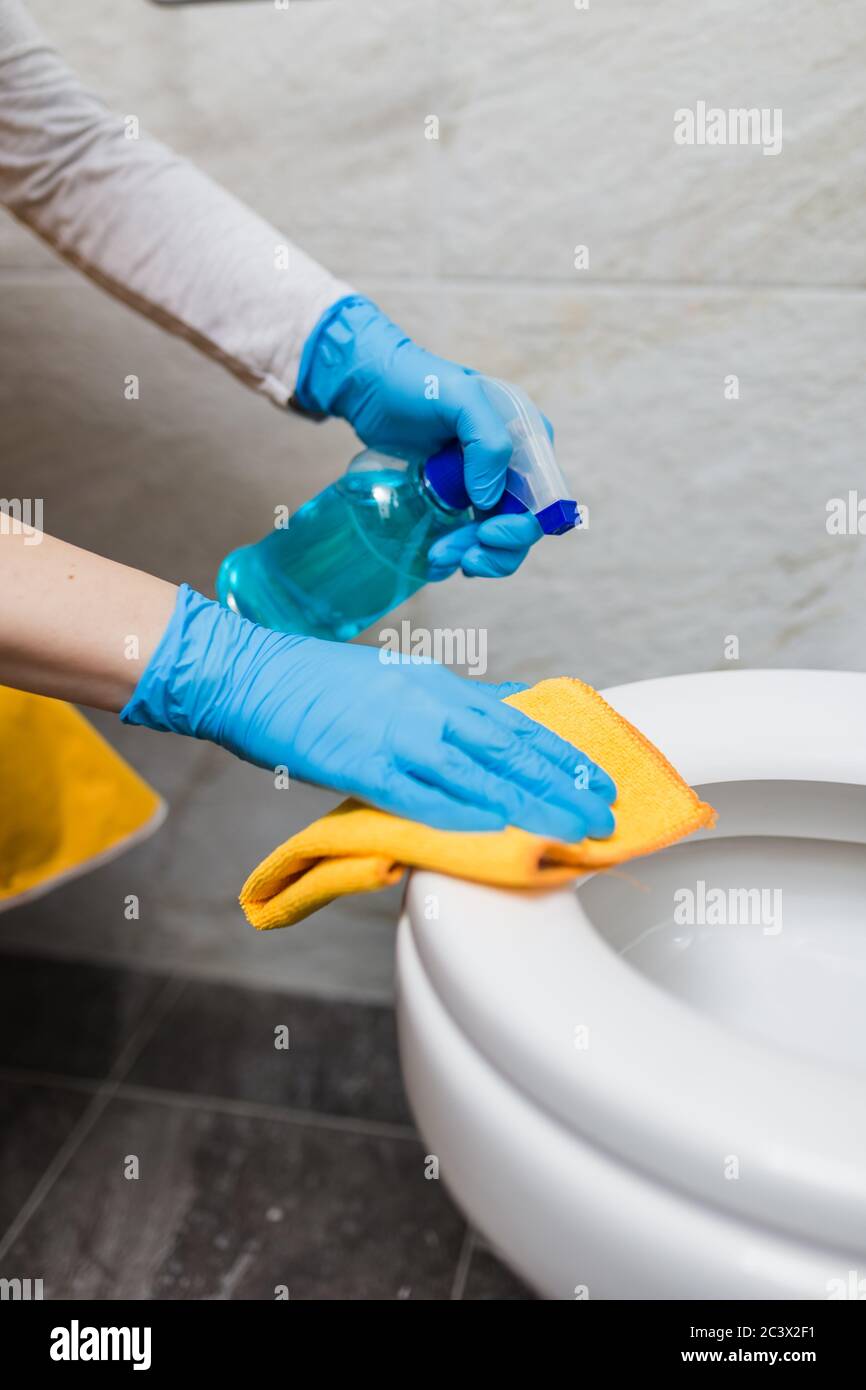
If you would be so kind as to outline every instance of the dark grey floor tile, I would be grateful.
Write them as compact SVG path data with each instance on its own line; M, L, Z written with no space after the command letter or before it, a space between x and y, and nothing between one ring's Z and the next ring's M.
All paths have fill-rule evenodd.
M88 1104L90 1097L85 1093L31 1085L0 1078L0 1236L7 1227ZM30 1277L39 1277L39 1271L31 1272Z
M100 1078L106 1076L146 1009L163 985L162 977L117 968L41 957L0 954L0 1066L21 1067L59 1074Z
M189 983L142 1051L128 1079L137 1084L383 1121L411 1123L399 1069L393 1011L389 1007L300 997L205 982ZM280 1029L288 1029L289 1049L275 1047Z
M464 1301L515 1301L534 1300L537 1296L484 1244L476 1241L472 1254L463 1294Z
M386 1139L288 1122L263 1120L140 1100L117 1099L110 1104L0 1265L0 1277L32 1269L44 1277L46 1298L121 1299L274 1299L281 1285L292 1299L448 1299L465 1227L439 1182L425 1180L422 1147L411 1140ZM124 1177L133 1158L138 1161L139 1178Z

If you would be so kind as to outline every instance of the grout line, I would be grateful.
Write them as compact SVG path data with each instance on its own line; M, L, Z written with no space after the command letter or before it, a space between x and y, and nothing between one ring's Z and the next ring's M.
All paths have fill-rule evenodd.
M640 293L688 293L703 292L725 294L758 291L771 294L846 295L866 293L866 284L855 282L831 283L826 284L785 281L744 280L717 281L678 279L620 279L603 277L578 281L574 276L488 275L478 272L441 272L434 275L420 275L414 272L392 273L375 269L341 267L333 266L333 273L349 280L391 288L439 291L445 286L461 287L496 288L498 293L506 293L510 290L546 290L560 295L566 285L586 294L594 291ZM81 284L81 277L73 268L61 265L42 267L0 267L0 284L38 285L44 279L67 278L71 284Z
M123 1047L110 1070L105 1084L116 1089L120 1084L145 1046L167 1014L186 990L186 982L172 975L166 981L150 1008L146 1010L139 1023Z
M31 1070L25 1067L0 1066L0 1082L73 1091L79 1091L90 1094L96 1094L105 1083L104 1079L69 1076L59 1073Z
M112 1096L120 1100L137 1100L179 1108L210 1111L243 1117L351 1132L369 1137L390 1138L418 1143L418 1132L409 1124L341 1116L330 1112L320 1112L284 1107L264 1102L248 1101L194 1092L182 1092L119 1081L113 1084ZM57 1089L83 1092L96 1095L108 1084L103 1081L70 1077L55 1073L31 1071L25 1068L0 1067L0 1081Z
M167 1090L124 1082L118 1088L118 1098L143 1100L172 1107L214 1111L240 1117L282 1122L312 1128L316 1127L372 1137L389 1138L418 1144L419 1137L415 1129L409 1125L392 1122L341 1116L332 1113L301 1110L266 1103Z
M4 1258L52 1189L73 1157L117 1093L121 1077L126 1074L146 1042L171 1006L183 991L184 983L170 978L143 1017L120 1053L105 1082L100 1083L89 1104L53 1157L0 1240L0 1259Z
M7 1229L0 1243L0 1261L4 1258L49 1193L71 1159L104 1111L112 1096L109 1088L100 1088L48 1165Z
M70 266L49 264L42 267L16 266L0 266L0 282L17 283L39 282L44 279L67 278L71 281L79 279Z
M475 1248L475 1237L472 1228L467 1225L460 1253L457 1262L450 1297L450 1301L462 1301Z
M601 277L584 281L570 276L493 275L454 272L427 283L424 278L411 275L393 276L371 274L368 279L436 290L442 283L458 286L496 287L501 293L512 289L548 289L561 294L564 287L569 286L584 293L594 290L640 292L653 293L657 291L692 293L696 291L725 294L756 291L789 294L799 292L816 295L837 293L847 295L866 292L866 284L855 282L820 284L784 281L711 281L696 279L638 279Z

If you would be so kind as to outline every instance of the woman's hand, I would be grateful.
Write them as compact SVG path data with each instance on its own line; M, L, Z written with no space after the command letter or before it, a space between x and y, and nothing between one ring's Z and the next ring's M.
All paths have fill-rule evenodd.
M121 716L122 720L210 739L250 762L266 768L286 767L292 776L358 797L383 809L447 830L497 831L509 823L564 842L610 835L615 822L609 804L616 795L611 779L571 745L500 700L495 689L458 677L441 666L384 663L378 649L274 632L241 618L183 585L169 625Z
M296 403L307 412L344 417L368 447L424 461L456 438L463 449L465 486L474 505L481 511L492 509L501 497L513 446L506 426L491 403L476 372L432 354L417 346L371 302L355 295L338 302L322 317L304 348L295 396ZM543 532L531 514L490 518L457 531L432 548L430 558L435 568L434 578L443 579L460 567L471 576L502 577L514 573Z

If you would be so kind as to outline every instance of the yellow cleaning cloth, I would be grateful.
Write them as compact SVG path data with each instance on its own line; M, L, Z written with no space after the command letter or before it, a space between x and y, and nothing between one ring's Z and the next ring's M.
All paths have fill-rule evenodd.
M252 873L241 891L240 902L250 924L261 930L292 925L341 895L381 889L397 881L407 867L424 868L501 887L538 888L558 886L586 871L607 867L670 845L699 828L714 825L715 814L682 779L658 749L591 688L578 680L563 677L544 681L506 701L574 744L609 773L618 787L615 830L610 838L567 844L539 837L517 828L481 833L440 831L349 800L275 849Z
M0 783L0 909L9 907L111 857L158 826L165 815L164 803L74 708L57 700L0 687L0 750L3 756Z

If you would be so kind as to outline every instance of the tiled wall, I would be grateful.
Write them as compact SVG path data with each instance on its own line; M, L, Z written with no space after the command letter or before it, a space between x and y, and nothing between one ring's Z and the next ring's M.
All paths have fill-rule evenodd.
M488 628L491 677L572 671L598 685L725 664L725 637L739 637L741 665L864 667L865 539L827 535L825 503L863 483L866 238L866 17L858 0L737 0L701 7L691 1L591 0L587 10L564 0L299 0L284 11L262 3L164 7L137 0L31 0L33 10L93 88L214 174L437 350L527 385L556 425L559 454L591 516L587 531L537 548L518 579L500 585L454 581L423 594L407 611L417 623ZM296 505L340 469L353 447L345 426L313 427L282 414L64 268L7 219L0 226L0 379L4 424L4 492L45 497L47 529L170 577L208 587L224 550L267 529L275 500ZM783 149L773 158L754 147L680 147L673 142L673 112L697 103L783 109ZM387 990L389 937L367 908L366 923L314 968L316 988L352 991L360 958L365 991ZM130 370L142 377L142 400L124 402L121 381ZM589 269L573 268L577 244L589 246ZM425 140L425 117L439 117L439 141ZM739 400L724 399L725 377L739 377ZM244 844L245 868L269 844Z

